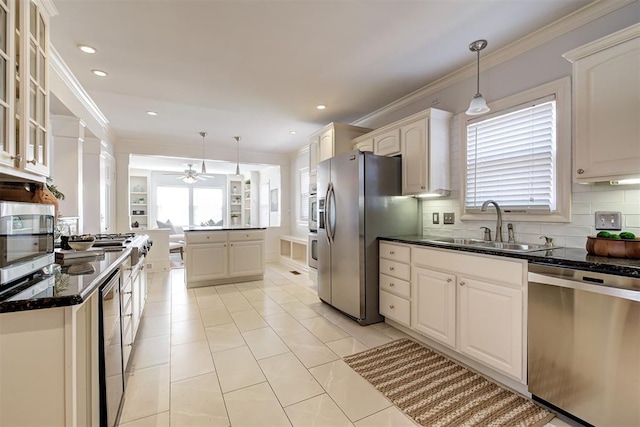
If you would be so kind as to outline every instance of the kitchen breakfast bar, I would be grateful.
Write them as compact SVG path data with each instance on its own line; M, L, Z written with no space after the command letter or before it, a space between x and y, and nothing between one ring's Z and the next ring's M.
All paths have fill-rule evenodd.
M189 227L184 229L185 235L185 280L188 288L243 282L263 279L265 267L265 228L259 228L251 227L247 228L205 227Z

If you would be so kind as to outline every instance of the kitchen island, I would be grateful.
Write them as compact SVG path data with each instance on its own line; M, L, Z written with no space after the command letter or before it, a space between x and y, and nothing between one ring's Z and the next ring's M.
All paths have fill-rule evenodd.
M265 228L211 227L189 227L184 229L185 235L185 281L188 288L243 282L263 279L265 266Z

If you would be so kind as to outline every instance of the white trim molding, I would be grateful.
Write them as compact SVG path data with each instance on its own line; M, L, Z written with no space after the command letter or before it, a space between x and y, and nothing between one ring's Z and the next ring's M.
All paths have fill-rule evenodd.
M588 5L545 26L510 44L483 57L482 61L481 70L489 69L539 46L625 6L633 3L639 0L597 0ZM361 125L398 110L417 101L428 97L466 79L473 77L476 73L476 61L465 66L367 115L353 122L352 125Z
M578 60L616 45L638 37L640 37L640 23L636 24L611 34L586 45L576 48L562 55L563 57L572 63Z

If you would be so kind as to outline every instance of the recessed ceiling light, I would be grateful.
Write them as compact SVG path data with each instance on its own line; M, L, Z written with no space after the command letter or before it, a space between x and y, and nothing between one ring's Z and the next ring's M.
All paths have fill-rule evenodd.
M291 131L289 132L291 135L295 135L296 133L296 131Z
M146 114L152 116L157 116L158 114L157 112L153 111L146 111Z
M78 45L78 48L83 52L89 54L94 54L96 53L96 49L90 46L86 45Z
M108 74L104 71L95 69L91 71L93 74L99 77L106 77Z
M326 109L326 105L320 104L315 107L319 110L323 110Z

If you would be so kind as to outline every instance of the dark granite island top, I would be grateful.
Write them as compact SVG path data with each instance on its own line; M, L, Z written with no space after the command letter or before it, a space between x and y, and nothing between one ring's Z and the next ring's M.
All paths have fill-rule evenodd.
M603 273L640 278L640 259L612 258L589 255L585 249L577 248L559 248L530 252L520 252L506 251L469 246L460 246L430 241L430 239L437 239L437 236L417 235L410 236L380 237L380 240L419 245L429 247L505 257L521 259L525 259L530 263L543 264Z
M84 258L79 258L63 262L59 272L56 272L56 283L53 289L53 295L33 298L8 301L13 296L25 290L28 286L15 288L0 297L0 313L4 313L48 308L69 306L84 303L114 271L127 260L131 252L130 247L120 251L106 251L102 254Z

